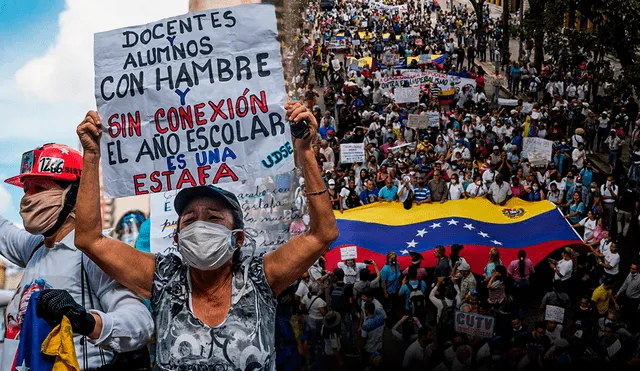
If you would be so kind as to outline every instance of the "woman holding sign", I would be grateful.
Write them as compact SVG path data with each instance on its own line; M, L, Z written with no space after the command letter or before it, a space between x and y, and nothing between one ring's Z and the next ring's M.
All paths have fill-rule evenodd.
M294 138L297 160L304 173L310 216L309 231L293 238L274 251L263 256L254 256L255 244L243 231L243 213L235 195L212 185L180 190L173 205L179 216L176 238L183 260L174 255L155 255L141 252L121 242L103 237L100 229L99 176L101 120L96 112L89 112L77 131L85 152L84 167L78 198L76 245L112 277L136 293L151 300L157 335L157 365L159 370L190 369L275 369L275 318L276 296L305 272L338 236L337 226L310 142L318 130L315 118L304 106L297 102L285 104L287 119L294 122L306 119L311 133L306 139Z

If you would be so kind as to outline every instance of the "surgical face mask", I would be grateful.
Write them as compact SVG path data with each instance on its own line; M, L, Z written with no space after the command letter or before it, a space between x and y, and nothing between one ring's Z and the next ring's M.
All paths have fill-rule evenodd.
M481 181L479 181L475 182L476 185L479 186L481 185Z
M456 184L458 182L457 179L451 179L451 183L454 184Z
M335 185L329 185L329 189L335 189Z
M536 191L538 190L538 186L533 186L533 190Z
M23 196L20 205L20 214L23 220L24 229L28 232L34 235L42 235L54 227L63 208L66 195L70 188L65 189L54 189L42 191L35 194Z
M202 270L214 270L219 268L231 259L236 248L233 233L242 230L236 230L232 231L222 225L203 221L197 221L189 225L179 232L178 239L178 243L181 255L187 264L192 267Z

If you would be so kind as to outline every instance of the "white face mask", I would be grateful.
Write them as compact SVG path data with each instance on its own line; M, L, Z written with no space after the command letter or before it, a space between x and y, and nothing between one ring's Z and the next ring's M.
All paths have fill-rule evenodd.
M179 232L178 239L178 243L181 255L187 264L192 267L202 270L213 270L219 268L231 259L236 248L233 233L242 230L236 230L232 231L222 225L203 221L197 221L189 225Z

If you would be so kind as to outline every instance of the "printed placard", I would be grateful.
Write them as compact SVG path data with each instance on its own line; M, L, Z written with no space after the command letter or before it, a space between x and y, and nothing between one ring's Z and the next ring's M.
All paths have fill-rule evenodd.
M493 337L495 322L495 318L491 316L487 316L468 312L456 311L455 316L455 330L458 332L464 333L470 336L486 338Z
M185 14L144 25L97 33L94 38L96 103L103 122L101 145L105 196L109 198L151 193L159 193L193 186L237 181L282 173L294 167L290 130L283 109L286 99L274 5L252 4Z

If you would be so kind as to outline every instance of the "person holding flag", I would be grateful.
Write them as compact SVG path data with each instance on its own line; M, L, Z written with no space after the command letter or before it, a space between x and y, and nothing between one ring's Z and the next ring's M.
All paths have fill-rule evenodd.
M46 144L23 154L19 175L6 179L6 183L23 188L25 193L20 203L20 212L23 221L24 231L0 216L0 254L13 263L24 269L22 278L15 294L6 310L6 328L0 370L12 370L16 367L32 367L27 360L16 358L18 347L23 348L30 344L24 344L27 332L31 335L36 328L24 328L35 321L26 321L29 300L34 293L40 292L35 313L52 327L61 323L64 315L70 320L75 335L73 340L76 354L82 370L95 369L112 360L114 352L127 352L143 348L153 336L153 324L151 315L140 298L114 281L79 250L74 245L75 230L77 225L75 216L76 198L83 166L82 154L73 148L59 144ZM32 343L32 347L39 353L40 344Z
M85 152L83 175L79 191L77 216L83 227L78 229L75 240L78 247L113 277L130 289L151 301L157 336L157 370L196 369L275 370L275 325L276 297L311 267L314 263L338 236L337 224L327 195L327 189L318 169L311 143L317 132L317 122L311 112L299 102L285 104L287 121L298 123L301 119L307 122L310 134L302 139L294 137L296 159L303 169L310 220L308 231L291 239L272 252L259 256L255 255L255 241L244 232L243 211L235 194L212 185L182 189L175 198L174 207L179 217L175 237L183 260L174 254L157 255L141 252L122 242L104 237L100 231L99 177L101 121L96 111L89 112L77 131ZM131 262L136 262L136 269L131 269Z

